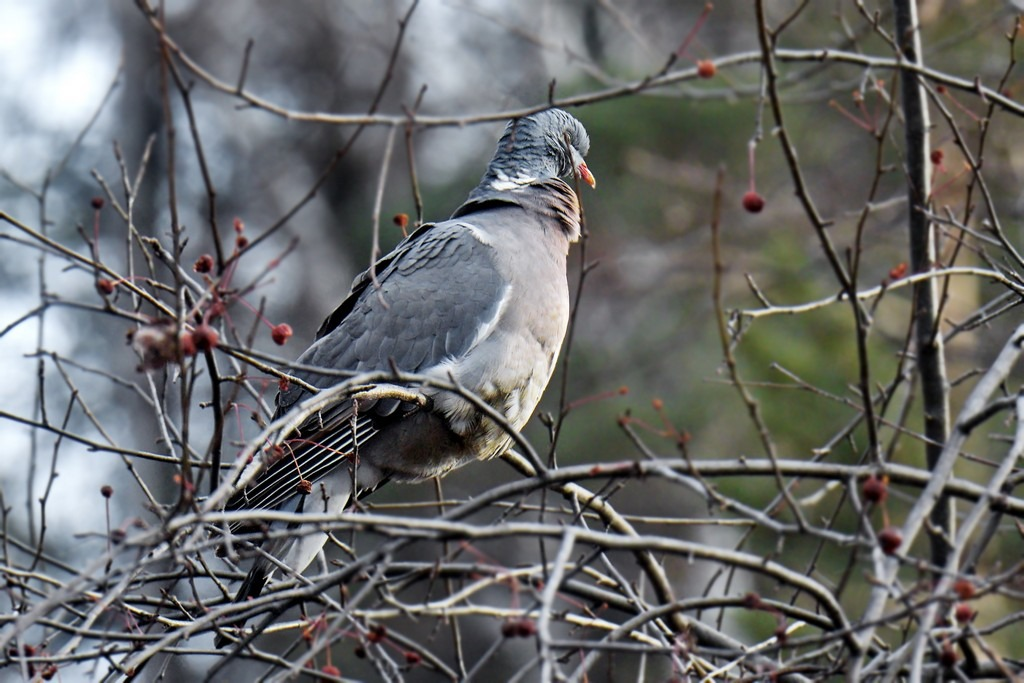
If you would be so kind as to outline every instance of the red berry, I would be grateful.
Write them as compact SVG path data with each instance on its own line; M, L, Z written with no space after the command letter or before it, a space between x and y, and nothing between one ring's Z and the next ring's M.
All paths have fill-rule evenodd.
M274 443L269 450L264 458L268 467L278 461L285 457L285 451L284 446L279 443Z
M393 218L394 224L398 227L404 230L408 226L409 218L407 214L403 213L397 213Z
M386 636L387 630L385 626L377 624L370 627L366 637L369 642L374 643L380 643Z
M524 638L531 637L536 634L536 624L531 619L520 619L516 625L516 636Z
M195 262L193 266L194 271L201 273L210 273L214 267L214 259L212 255L208 254L202 254Z
M931 162L935 165L939 165L943 162L944 156L943 150L939 149L931 150L930 157Z
M328 675L339 678L341 677L341 673L339 668L331 664L327 664L321 668L321 672L326 675ZM326 681L329 679L322 678L321 681Z
M57 673L57 666L54 664L48 664L40 673L40 677L44 680L48 681L53 679Z
M216 330L209 325L204 323L196 327L192 333L192 338L196 349L200 351L206 351L216 348L219 342L219 336Z
M744 606L749 609L753 609L758 610L763 608L762 600L758 594L752 592L746 594L743 599Z
M977 613L969 604L961 602L956 605L954 611L954 617L957 623L964 624L973 620Z
M113 293L115 289L114 283L108 279L104 278L100 278L96 280L95 286L97 291L103 295L109 295Z
M867 501L878 504L882 503L887 499L888 491L887 487L888 483L888 476L877 477L875 474L871 474L864 482L862 486L862 494Z
M100 490L103 497L108 499L112 497L114 490L112 486L108 485L103 485Z
M882 551L887 555L893 555L902 543L902 536L899 530L894 527L887 527L878 534L878 538Z
M417 652L411 651L407 651L403 654L407 663L414 666L420 664L423 658Z
M742 205L744 209L751 213L758 213L762 211L765 205L764 197L752 190L745 193L742 198Z
M195 356L197 349L193 334L187 331L180 336L180 348L183 356L188 357Z
M974 597L976 591L973 583L966 579L961 578L956 581L953 586L953 590L961 600L968 600Z
M104 198L100 196L96 196L91 199L91 205L93 209L100 210L104 206L105 202Z
M939 663L946 668L952 668L956 663L958 658L955 650L949 642L944 642L940 651Z
M205 315L206 318L209 322L223 316L226 310L225 304L220 300L215 300L209 307Z
M278 345L284 345L293 333L291 326L286 323L281 323L272 327L271 335L274 342Z
M502 623L501 630L502 635L507 638L511 638L516 637L525 638L534 636L537 631L536 625L533 620L526 618L520 619L508 619Z
M889 278L894 281L901 279L905 276L908 270L908 264L905 262L901 262L889 270Z
M243 249L248 246L249 242L248 238L243 235L239 234L236 238L236 245L239 249Z
M697 65L697 73L700 78L708 79L713 78L716 74L716 68L713 62L709 60L698 60Z

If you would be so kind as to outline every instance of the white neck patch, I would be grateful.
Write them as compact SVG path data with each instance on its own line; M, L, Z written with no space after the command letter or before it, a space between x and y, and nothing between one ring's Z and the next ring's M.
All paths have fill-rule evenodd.
M497 191L509 191L527 185L536 181L536 177L520 174L513 178L501 171L496 172L497 179L490 182L491 187Z

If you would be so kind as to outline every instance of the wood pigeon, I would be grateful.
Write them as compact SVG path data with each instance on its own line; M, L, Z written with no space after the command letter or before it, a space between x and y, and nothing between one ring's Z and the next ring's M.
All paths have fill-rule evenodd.
M583 126L564 110L550 109L509 122L480 183L448 221L423 225L354 282L347 298L323 323L314 342L298 359L294 376L320 389L345 381L344 373L320 374L316 368L357 373L398 371L423 375L466 388L506 417L517 431L529 421L553 372L570 316L566 264L568 247L580 237L581 210L575 190L559 178L575 176L593 187L596 181L583 160L589 149L589 137ZM292 512L341 513L352 496L367 493L388 481L414 482L441 475L468 462L495 457L510 447L511 436L458 394L426 386L379 385L317 412L281 443L250 464L239 480L250 482L229 499L226 510L273 509ZM324 546L327 534L316 532L269 537L234 600L241 601L258 596L278 566L267 555L300 574ZM277 394L275 418L294 410L309 393L294 382ZM218 647L228 641L219 635Z

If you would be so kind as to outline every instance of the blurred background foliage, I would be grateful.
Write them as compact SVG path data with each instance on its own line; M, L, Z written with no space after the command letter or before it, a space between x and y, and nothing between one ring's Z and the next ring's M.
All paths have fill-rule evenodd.
M752 62L721 69L715 78L599 102L574 110L591 134L596 191L583 191L589 233L584 256L598 265L584 279L566 395L579 405L568 416L556 451L562 465L640 457L616 421L626 413L652 427L635 426L657 453L675 455L675 440L657 435L668 423L689 435L687 453L695 459L764 455L761 443L723 366L712 296L711 210L716 171L726 172L721 230L726 308L760 308L745 279L748 275L774 304L793 304L836 296L838 288L799 202L768 117L756 151L756 184L768 203L760 215L743 211L748 144L758 131L759 68ZM102 193L95 176L119 187L115 143L134 175L149 137L157 135L135 210L139 230L164 238L168 231L167 166L156 35L133 2L46 1L1 5L0 102L0 200L6 212L74 245L79 226L92 227L91 197ZM704 3L655 0L422 1L414 14L378 111L400 113L426 85L420 112L433 115L471 115L543 103L554 79L556 96L591 92L658 72L697 21ZM349 114L367 111L382 81L407 2L166 1L169 33L192 59L226 83L236 83L248 39L253 41L246 88L287 109ZM841 250L849 249L877 167L885 167L864 232L858 284L875 287L907 258L901 124L894 118L881 145L839 109L861 118L852 93L874 78L890 93L894 74L832 64L780 63L787 120L811 193ZM820 450L856 415L858 364L852 315L848 304L834 304L809 314L759 319L745 325L734 347L741 374L762 407L780 457L860 462L867 442L861 427L823 456ZM299 244L249 300L273 322L288 322L296 331L291 344L279 350L259 326L255 347L286 362L300 351L370 259L373 201L386 131L368 127L281 232L249 257L239 281L258 272L296 238ZM217 193L217 215L223 235L238 216L255 235L293 208L356 133L355 129L291 121L254 109L197 81L191 91L201 139ZM926 0L920 3L926 62L934 69L995 84L1008 64L1005 34L1013 25L1013 6L998 0ZM482 173L502 124L415 130L413 150L427 221L449 216ZM58 307L45 317L44 347L138 383L122 321ZM1021 120L997 112L983 158L986 178L1012 243L1021 245L1024 133ZM828 48L891 55L849 1L812 2L780 39L785 48ZM180 211L190 236L184 263L210 250L207 200L179 96L174 98ZM758 51L750 2L726 0L716 6L681 62ZM158 449L157 437L132 389L73 370L119 441ZM909 325L908 288L887 294L877 308L868 347L873 387L892 383ZM125 492L114 499L116 521L144 515L119 463L84 452L80 460L64 457L58 486L71 501L109 481ZM1 359L11 376L0 394L5 411L30 415L37 369L35 332L22 327L0 339ZM6 240L2 247L3 328L38 302L36 252ZM633 481L612 499L625 512L654 517L700 515L704 504L660 483ZM986 366L1018 320L1013 313L949 343L950 378ZM385 252L402 237L390 216L415 212L404 142L399 135L384 195L381 232ZM937 204L962 217L967 176L947 125L936 115L933 146L944 151L944 167L935 174ZM39 531L27 510L46 482L45 474L27 475L22 459L8 456L1 464L4 493L27 537ZM992 285L960 277L951 283L947 331L999 291ZM817 543L755 533L746 547L798 567L816 552ZM467 495L509 478L507 467L494 464L457 471L443 483L448 495ZM87 508L51 506L49 525L75 534L103 529L99 496ZM89 272L47 272L47 289L57 297L96 303ZM962 92L946 99L970 144L976 144L985 104ZM96 108L122 63L113 98L49 185L46 181ZM776 489L725 478L722 490L759 507L776 497ZM659 531L731 546L742 532L667 525ZM433 500L433 486L390 486L372 504ZM681 595L700 592L709 573L670 559ZM110 214L101 217L101 250L123 249L123 230ZM908 434L894 446L894 461L921 465L921 441ZM10 454L30 447L27 429L0 424ZM866 114L880 121L888 110L881 94L867 89ZM1006 450L985 435L968 444L978 457ZM821 574L837 574L848 558L839 553L819 559ZM173 498L172 478L149 465L147 479L165 485L160 497ZM252 434L247 418L255 405L242 405L234 441ZM768 636L776 624L752 611L748 627ZM535 420L528 436L544 452L549 431ZM835 488L813 510L829 516L842 492ZM542 410L557 411L561 377L556 377ZM800 3L770 2L774 24ZM488 549L501 561L514 562L515 546ZM1021 556L1021 540L1007 536L1005 557ZM231 310L241 328L254 324L250 311ZM52 553L74 560L82 545L52 549ZM953 389L954 412L972 384ZM888 3L868 4L889 24ZM1016 74L1007 85L1012 98L1023 94ZM921 428L916 403L905 427ZM32 194L46 187L45 215ZM51 380L45 390L62 396L68 389ZM194 438L209 428L199 410ZM624 386L630 393L587 402ZM956 265L979 262L965 249ZM578 287L579 251L570 257Z

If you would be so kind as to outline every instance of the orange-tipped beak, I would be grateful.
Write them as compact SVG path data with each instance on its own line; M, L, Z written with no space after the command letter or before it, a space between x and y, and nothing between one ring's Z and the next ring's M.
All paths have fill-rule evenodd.
M596 179L587 166L585 162L581 162L577 169L578 176L592 188L596 188Z

